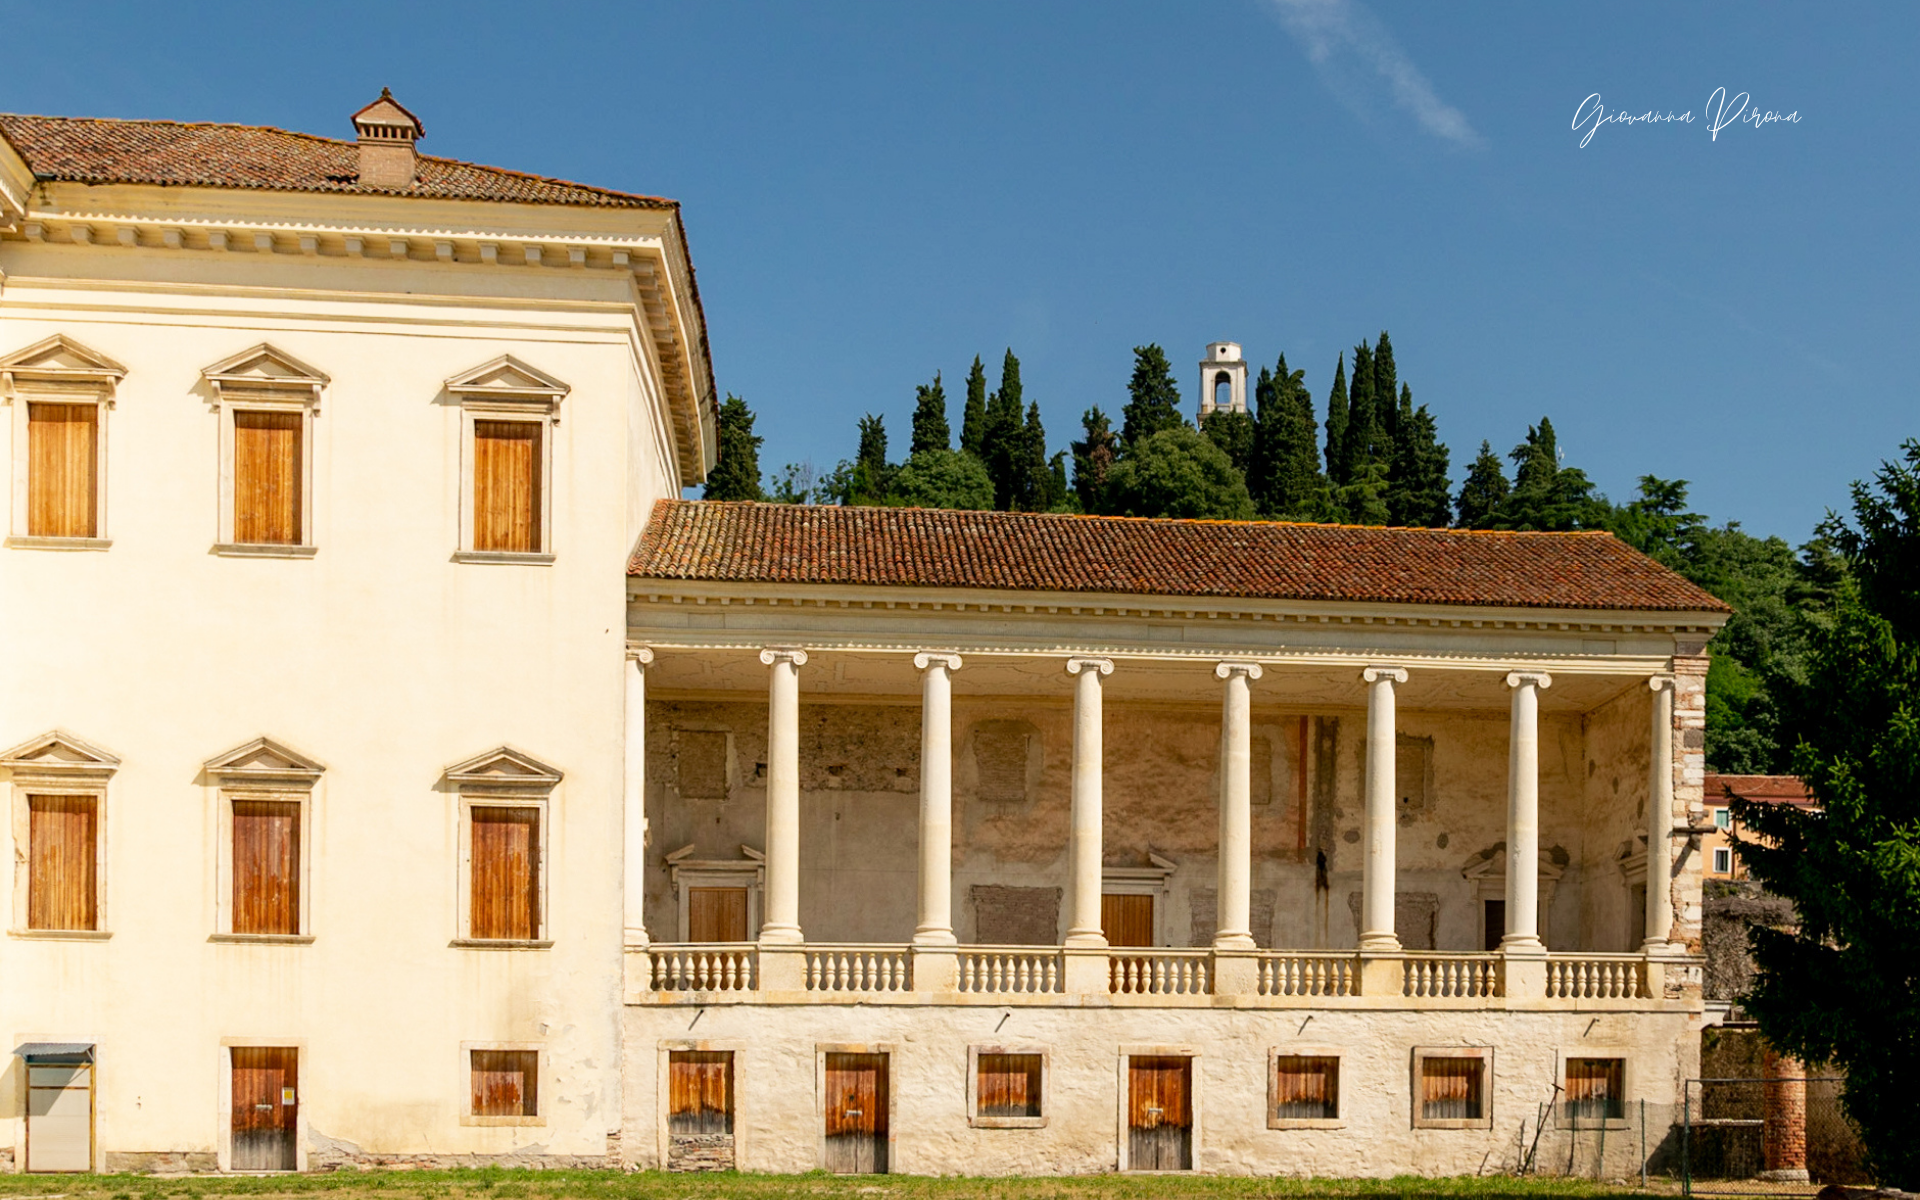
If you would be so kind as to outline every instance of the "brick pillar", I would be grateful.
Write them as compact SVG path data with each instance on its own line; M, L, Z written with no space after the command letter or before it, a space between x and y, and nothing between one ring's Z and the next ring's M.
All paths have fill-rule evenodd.
M1763 1072L1766 1078L1763 1088L1762 1136L1764 1169L1760 1176L1763 1180L1781 1182L1808 1182L1806 1135L1806 1086L1804 1065L1796 1059L1776 1052L1770 1045L1763 1051Z

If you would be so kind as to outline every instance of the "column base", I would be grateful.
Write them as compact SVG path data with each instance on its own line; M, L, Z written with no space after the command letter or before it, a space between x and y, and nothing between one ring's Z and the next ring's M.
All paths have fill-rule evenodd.
M1217 995L1255 995L1258 991L1258 961L1249 937L1247 947L1217 947L1213 959L1213 992Z
M783 926L763 924L759 932L758 943L761 947L774 946L803 946L805 940L802 930L797 926Z
M1106 950L1109 944L1103 932L1097 930L1090 932L1069 930L1062 946L1067 949L1092 950Z
M917 993L956 993L959 985L958 957L954 945L932 946L915 944L910 951L912 989Z
M1766 1170L1759 1173L1757 1177L1760 1181L1780 1183L1805 1183L1810 1182L1810 1176L1807 1168L1789 1168L1785 1169Z
M1374 931L1362 934L1359 940L1358 949L1363 954L1397 954L1403 952L1403 946L1395 933Z
M1236 951L1251 951L1257 948L1255 941L1250 932L1224 932L1216 935L1212 945L1215 950Z
M644 949L650 946L650 939L645 928L629 928L624 929L623 944L628 949Z
M806 990L806 955L803 946L763 942L758 953L758 990L765 992L797 992Z
M1542 940L1535 935L1506 935L1500 944L1498 952L1507 957L1532 958L1545 958L1548 952Z
M1111 992L1110 962L1106 948L1103 944L1097 948L1080 948L1068 946L1065 950L1063 992L1067 994L1090 994L1107 995Z
M1386 952L1361 951L1359 978L1359 994L1368 997L1397 996L1405 994L1405 960L1401 957L1399 942L1394 938L1392 951Z
M916 930L910 943L914 948L943 949L952 949L958 945L957 938L951 928Z

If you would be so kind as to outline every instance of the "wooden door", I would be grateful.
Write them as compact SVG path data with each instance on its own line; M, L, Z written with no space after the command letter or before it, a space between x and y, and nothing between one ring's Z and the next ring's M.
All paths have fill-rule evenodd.
M729 1051L673 1051L669 1057L669 1130L671 1134L692 1136L727 1135L733 1133L733 1053Z
M1102 925L1109 947L1152 947L1155 943L1153 896L1145 894L1103 894L1102 899Z
M301 807L298 802L243 800L232 801L233 870L232 929L235 933L295 935L300 933Z
M296 1143L298 1096L296 1047L232 1047L231 1052L232 1071L231 1169L237 1171L289 1171L297 1168Z
M29 1172L84 1172L92 1170L92 1065L81 1063L31 1063L27 1064L28 1083L25 1170Z
M748 941L747 916L747 888L690 887L688 894L688 941L693 942L715 942L736 943Z
M1135 1056L1129 1059L1129 1169L1144 1171L1190 1170L1192 1166L1191 1058L1183 1056Z
M889 1086L887 1054L829 1053L825 1055L825 1169L840 1174L875 1174L887 1172Z
M1483 950L1488 951L1498 950L1504 938L1506 923L1505 900L1483 900Z

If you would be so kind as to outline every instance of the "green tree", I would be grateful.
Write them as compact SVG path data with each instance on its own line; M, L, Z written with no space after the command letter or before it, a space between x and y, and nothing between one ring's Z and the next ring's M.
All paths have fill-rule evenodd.
M806 504L833 498L817 488L815 468L809 460L805 462L785 464L775 482L770 498L776 503L791 504Z
M1491 523L1492 528L1561 531L1605 527L1609 516L1605 501L1596 495L1594 486L1581 469L1561 466L1557 439L1549 419L1543 417L1538 427L1529 426L1526 439L1512 450L1508 457L1517 465L1513 488Z
M1109 471L1103 497L1106 511L1120 515L1151 517L1251 519L1255 514L1244 480L1223 451L1201 433L1184 425L1165 429L1136 443Z
M759 450L765 439L753 433L756 417L742 398L729 394L720 407L717 425L717 462L704 483L703 499L758 501L765 500L759 463Z
M1252 469L1256 434L1255 420L1252 414L1224 409L1216 409L1201 420L1201 431L1225 453L1238 471L1245 475Z
M1795 925L1787 929L1751 928L1749 936L1759 972L1744 1002L1769 1042L1809 1063L1835 1062L1845 1069L1844 1106L1861 1131L1880 1184L1909 1189L1920 1187L1920 1045L1920 890L1920 440L1902 446L1903 461L1883 464L1872 485L1854 484L1852 522L1831 516L1821 527L1852 573L1840 586L1831 624L1816 634L1806 682L1797 701L1795 766L1821 805L1820 811L1736 800L1733 814L1753 836L1740 839L1737 851L1754 879L1795 904Z
M966 379L966 397L963 409L960 449L985 462L986 411L987 395L986 377L981 359L976 355Z
M1386 498L1388 524L1442 528L1450 524L1450 450L1437 439L1437 423L1425 405L1413 407L1410 388L1403 384L1397 410L1394 452Z
M1160 432L1185 426L1186 422L1181 410L1181 398L1173 379L1170 362L1158 343L1134 348L1135 362L1128 389L1129 399L1123 410L1122 454L1129 453L1137 443Z
M1000 386L987 399L979 454L995 484L995 509L1010 510L1025 492L1022 482L1026 469L1023 412L1023 389L1018 358L1008 349L1004 357Z
M1489 529L1511 490L1501 458L1491 450L1490 442L1483 440L1480 450L1462 484L1456 503L1457 522L1459 526L1471 529Z
M1014 452L1012 508L1022 511L1047 511L1060 497L1053 496L1051 467L1048 461L1045 432L1037 402L1029 402Z
M842 462L825 484L831 496L843 505L877 505L885 502L894 468L887 460L887 439L883 417L867 413L858 420L859 440L855 458L850 462Z
M947 417L946 399L940 373L937 372L931 385L917 385L916 390L916 408L913 416L910 455L932 450L948 450L951 446L951 432Z
M1327 481L1321 471L1317 423L1303 370L1290 370L1282 353L1272 373L1263 367L1256 386L1256 436L1254 464L1247 483L1257 508L1263 516L1296 520L1321 519L1326 505Z
M1349 385L1348 425L1343 441L1342 483L1349 486L1362 482L1369 463L1378 458L1374 448L1380 432L1376 404L1373 354L1370 347L1364 341L1352 349L1355 357Z
M1330 482L1336 486L1348 482L1346 443L1351 418L1348 386L1343 352L1338 361L1332 387L1329 395L1326 428L1326 473Z
M1373 373L1376 402L1376 433L1378 440L1373 448L1373 455L1393 461L1396 455L1402 431L1401 416L1411 416L1410 408L1404 409L1397 403L1401 389L1388 332L1382 329L1373 351Z
M887 502L894 505L939 509L992 509L994 501L993 483L981 461L968 453L941 448L919 451L911 455L893 475Z
M1111 428L1110 420L1098 406L1087 409L1082 418L1084 438L1071 444L1073 464L1073 487L1083 511L1090 513L1106 512L1102 498L1106 481L1118 454L1118 440Z

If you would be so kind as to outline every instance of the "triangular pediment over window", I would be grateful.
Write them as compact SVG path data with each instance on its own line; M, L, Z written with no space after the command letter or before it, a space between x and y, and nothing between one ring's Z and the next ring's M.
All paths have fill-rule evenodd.
M461 787L488 787L523 790L546 790L557 784L563 777L563 771L514 748L503 746L448 768L445 774L446 779Z
M0 755L0 765L18 776L59 776L102 779L112 774L120 764L119 758L104 750L64 731L54 730L16 746Z
M324 765L270 738L261 737L206 762L205 771L228 785L250 781L294 783L311 783L325 771Z
M277 391L284 390L310 393L317 402L321 390L331 381L326 374L268 343L262 343L202 369L202 375L220 391L227 388Z
M570 392L570 385L510 355L503 355L486 363L451 377L445 382L448 392L465 400L490 399L512 402L553 404Z
M127 373L125 368L110 358L62 334L58 334L0 358L0 379L11 392L15 379L74 384L92 384L110 388Z

